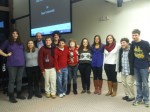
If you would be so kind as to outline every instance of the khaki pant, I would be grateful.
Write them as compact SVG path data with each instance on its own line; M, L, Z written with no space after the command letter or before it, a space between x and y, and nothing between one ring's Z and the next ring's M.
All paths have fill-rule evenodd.
M52 69L45 69L45 75L44 73L45 83L45 90L46 94L56 95L56 72L55 68L50 68Z
M135 97L134 88L134 84L135 80L133 75L121 75L121 78L124 89L125 95L129 97L130 98L134 98Z

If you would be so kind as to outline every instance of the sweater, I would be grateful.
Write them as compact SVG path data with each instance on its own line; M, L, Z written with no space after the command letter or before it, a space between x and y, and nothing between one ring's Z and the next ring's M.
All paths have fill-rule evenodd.
M93 45L92 50L92 59L91 66L94 67L102 67L103 65L103 60L104 56L103 58L104 49L104 45L102 43L101 48L96 49Z
M78 64L78 59L79 61L78 57L79 53L78 52L78 48L76 48L73 50L69 48L69 52L68 56L69 54L68 63L70 66L76 66L74 65Z
M68 50L68 46L64 46L64 49L62 50L58 47L57 46L54 50L54 65L56 69L56 71L57 71L63 68L66 68L68 64L67 65L68 59L68 52L69 54Z
M26 66L27 67L31 67L38 66L38 47L37 49L36 47L34 52L25 52Z
M15 42L12 44L11 44L6 40L2 45L0 48L0 49L4 51L5 49L7 53L11 52L13 54L11 56L7 57L7 63L6 64L8 67L25 66L25 57L24 50L24 46L25 45L21 44L20 45Z
M41 73L42 71L43 73L44 69L49 69L54 68L54 48L53 47L49 48L45 46L44 46L40 48L39 53L38 60L39 66L41 70Z
M131 50L134 54L134 59L135 57L134 62L134 67L137 68L141 69L145 69L149 67L150 67L150 62L149 64L150 59L149 61L150 46L148 41L141 40L140 42L134 42L133 40Z

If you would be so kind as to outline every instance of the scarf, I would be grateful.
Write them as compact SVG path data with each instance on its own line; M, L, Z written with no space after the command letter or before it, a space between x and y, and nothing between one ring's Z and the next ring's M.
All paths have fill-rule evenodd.
M107 45L106 44L105 49L109 52L110 52L115 48L116 44L115 43L111 43L113 44Z

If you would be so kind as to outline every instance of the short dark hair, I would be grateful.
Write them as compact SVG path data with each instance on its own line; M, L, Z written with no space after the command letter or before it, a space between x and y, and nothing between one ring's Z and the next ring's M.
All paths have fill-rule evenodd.
M128 43L129 43L129 39L127 38L121 38L120 42L125 41Z
M59 31L55 31L52 33L52 37L53 37L57 34L60 38L61 37L61 33Z
M63 38L62 38L58 40L58 43L60 43L60 41L64 41L62 42L66 43L66 40Z
M138 29L134 29L132 32L132 34L136 34L136 33L140 35L141 31Z
M50 36L46 36L48 37L45 37L45 42L47 39L51 39L52 40Z

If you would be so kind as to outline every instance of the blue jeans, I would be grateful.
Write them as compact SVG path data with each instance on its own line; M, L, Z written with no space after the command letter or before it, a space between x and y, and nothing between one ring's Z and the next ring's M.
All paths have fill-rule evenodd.
M149 102L149 90L148 79L149 77L148 68L146 69L142 69L134 68L135 77L136 81L137 91L137 95L136 100L138 101L142 101L142 99L145 103Z
M74 66L68 66L68 84L71 84L71 80L73 79L73 84L76 84L77 82L77 76L78 64Z
M57 94L59 95L65 93L66 93L66 89L68 74L68 68L66 67L67 68L63 68L62 67L61 72L59 75L57 72Z

